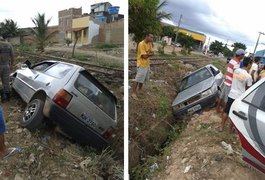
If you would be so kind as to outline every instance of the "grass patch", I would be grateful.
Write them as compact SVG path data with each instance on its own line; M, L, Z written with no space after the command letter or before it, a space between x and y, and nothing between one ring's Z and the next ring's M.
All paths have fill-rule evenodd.
M120 46L116 44L100 44L96 46L96 48L101 49L106 49L117 48Z
M158 114L160 118L165 117L167 116L169 107L169 101L165 95L161 95L163 96L160 96L159 107L159 114Z
M16 51L21 52L34 52L35 51L35 47L31 45L23 44L15 46Z
M88 61L89 60L88 57L82 55L78 55L78 54L73 57L76 59L77 59L81 61Z
M218 68L220 70L222 70L220 71L224 74L226 71L226 62L221 60L215 60L211 62L213 63L212 64Z
M120 61L108 59L100 59L96 61L95 62L94 60L95 64L106 67L114 68L118 68L123 69L124 66L123 61Z

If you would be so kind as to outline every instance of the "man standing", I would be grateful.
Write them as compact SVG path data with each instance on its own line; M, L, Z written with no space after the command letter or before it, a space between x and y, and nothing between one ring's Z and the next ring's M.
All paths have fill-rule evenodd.
M258 74L258 65L260 62L261 57L256 57L258 56L254 57L254 61L249 71L250 74L252 78L254 84L257 80Z
M229 63L227 63L227 69L225 78L224 83L224 87L220 96L217 102L217 106L216 108L217 112L220 112L221 105L223 107L225 107L228 99L228 95L230 91L233 77L234 70L238 68L239 68L240 60L242 60L244 58L245 52L243 49L238 49L235 53L235 54L234 58L229 61Z
M149 80L150 66L150 60L149 58L154 55L153 49L152 46L153 38L153 34L149 33L148 32L145 36L145 39L138 44L137 55L137 73L134 82L132 91L132 99L133 97L136 101L138 99L137 95L137 91L141 90L142 87L145 80Z
M3 92L1 94L1 98L2 102L11 100L10 99L10 88L9 83L10 79L9 77L10 73L10 69L12 70L14 62L14 54L12 45L4 40L3 37L0 36L0 75L2 83L3 88Z
M232 104L236 98L237 98L243 94L246 90L248 88L251 86L253 81L251 76L248 72L252 65L252 61L251 58L247 57L243 59L243 67L241 68L239 68L234 71L233 78L231 86L231 89L228 95L228 100L223 113L222 120L221 124L220 131L223 131L226 120L227 122L229 112ZM230 130L232 130L232 125L231 123Z

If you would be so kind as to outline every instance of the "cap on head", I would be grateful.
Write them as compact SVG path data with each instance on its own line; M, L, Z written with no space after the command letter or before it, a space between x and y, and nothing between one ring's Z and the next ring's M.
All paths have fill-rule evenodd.
M237 49L239 50L236 50L235 54L238 55L245 55L246 51L245 53L245 50L241 49Z

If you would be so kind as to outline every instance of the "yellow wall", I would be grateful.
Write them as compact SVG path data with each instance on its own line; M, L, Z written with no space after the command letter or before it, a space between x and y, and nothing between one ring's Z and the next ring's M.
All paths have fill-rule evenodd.
M181 27L178 31L178 33L182 33L186 35L191 35L194 39L203 42L201 43L205 43L206 39L206 36L198 33L194 32L184 29L181 29ZM177 31L177 29L174 30Z
M72 24L72 28L75 28L88 27L89 23L89 16L84 16L86 17L82 17L73 19Z
M76 18L72 20L72 26L73 30L75 28L86 28L81 31L81 36L78 41L78 44L85 45L83 44L88 44L88 36L89 16L85 16L85 17ZM72 32L73 41L72 39L73 43L75 40L74 32Z

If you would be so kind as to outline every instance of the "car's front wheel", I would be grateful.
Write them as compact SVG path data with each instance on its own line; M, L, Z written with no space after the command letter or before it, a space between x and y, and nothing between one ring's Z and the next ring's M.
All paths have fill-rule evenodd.
M24 112L23 117L21 121L21 126L26 128L30 130L32 130L41 129L43 126L44 125L43 120L44 118L43 113L44 101L40 99L35 99L28 103L28 104Z

